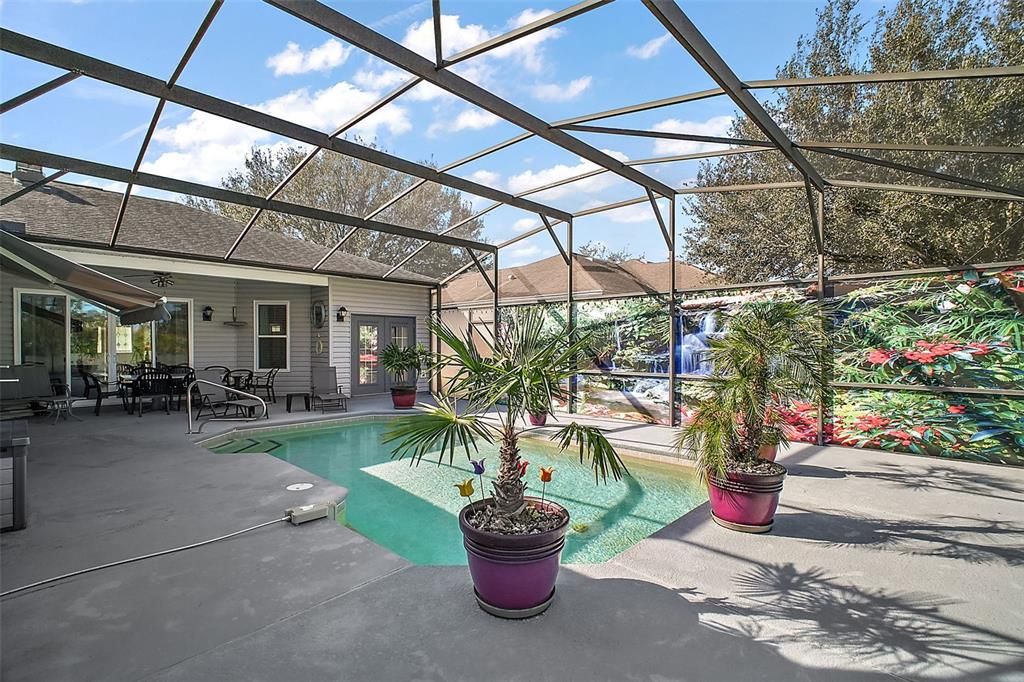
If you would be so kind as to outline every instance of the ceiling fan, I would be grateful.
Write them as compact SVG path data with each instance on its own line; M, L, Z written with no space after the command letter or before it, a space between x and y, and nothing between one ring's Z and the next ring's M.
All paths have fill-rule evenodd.
M154 271L151 276L148 274L127 275L126 278L150 277L149 283L159 288L163 288L175 285L175 283L173 274L168 272Z

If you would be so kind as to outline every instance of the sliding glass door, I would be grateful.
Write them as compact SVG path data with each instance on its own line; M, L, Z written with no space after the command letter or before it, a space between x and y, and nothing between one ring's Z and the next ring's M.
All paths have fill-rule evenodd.
M170 320L129 326L118 326L116 317L91 303L68 295L35 290L15 290L16 311L15 324L15 361L20 364L39 364L47 367L52 381L71 385L73 396L85 393L81 372L94 374L102 381L112 381L118 364L133 365L163 363L168 365L191 364L192 350L191 316L192 304L187 300L169 301L166 306L171 315Z
M44 366L48 369L52 381L63 383L67 381L68 362L67 347L68 323L67 296L41 292L17 292L18 306L16 350L16 362L20 364L36 364Z

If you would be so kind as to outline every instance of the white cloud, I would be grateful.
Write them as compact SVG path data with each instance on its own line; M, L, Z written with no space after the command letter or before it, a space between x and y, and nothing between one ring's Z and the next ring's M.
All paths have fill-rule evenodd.
M435 121L428 129L427 134L432 137L444 132L457 132L463 130L478 130L490 127L498 123L501 119L495 115L478 108L470 108L462 111L452 120L447 119Z
M513 245L501 251L502 256L501 263L502 267L513 267L537 261L553 254L553 250L539 247L535 244L519 243L522 245Z
M477 170L470 174L470 178L476 182L496 188L501 187L501 177L499 173L487 170Z
M650 59L656 56L670 39L670 34L666 34L648 41L640 46L629 46L625 52L629 56L644 60Z
M609 211L603 214L612 222L628 224L633 224L649 222L653 222L656 220L651 205L645 202Z
M352 52L354 48L344 45L338 40L332 38L305 53L297 43L289 42L283 51L268 58L266 62L266 66L273 69L275 76L304 74L313 71L328 71L345 63Z
M264 130L247 126L202 112L194 112L178 125L157 128L153 140L169 148L153 161L143 164L142 170L178 178L208 183L216 183L231 171L241 166L250 148L255 145L269 147L288 144L276 140L274 135ZM340 82L328 88L312 92L304 87L251 107L305 126L321 130L332 129L378 100L378 93L360 89L346 82ZM372 137L380 128L396 135L412 129L406 108L392 104L364 120L352 129L354 133Z
M559 164L539 170L529 170L509 178L507 183L509 191L518 193L598 169L597 164L581 158L576 165ZM570 194L591 193L604 190L619 181L619 177L610 173L603 173L538 193L537 196L549 200L556 199ZM628 157L622 153L607 149L602 151L621 161L627 161Z
M518 234L522 233L539 226L540 224L537 219L531 218L522 218L515 221L512 226L512 231Z
M563 102L571 100L577 97L590 87L592 80L592 76L585 76L574 80L566 84L552 83L543 83L535 85L532 89L532 93L535 98L544 101Z
M380 90L392 88L412 78L410 74L397 69L384 66L376 70L370 67L359 70L353 76L352 80L358 85L365 88L373 90Z
M710 118L705 121L681 121L677 119L667 119L656 124L651 128L656 131L692 134L710 136L723 136L727 134L733 122L734 118L728 115L723 115ZM717 148L721 145L709 143L682 140L660 139L654 143L654 152L659 155L690 154Z

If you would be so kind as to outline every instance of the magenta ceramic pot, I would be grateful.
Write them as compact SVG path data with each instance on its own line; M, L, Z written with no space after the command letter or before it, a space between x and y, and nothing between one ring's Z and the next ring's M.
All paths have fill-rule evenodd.
M469 525L466 520L468 513L486 504L493 504L490 499L467 505L460 514L459 519L477 600L482 609L493 615L506 618L525 618L537 615L547 609L553 599L560 558L569 524L569 514L563 507L552 502L541 502L539 498L526 497L527 504L560 512L564 519L557 528L543 533L528 535L502 535L479 530Z
M719 525L742 532L763 533L771 530L786 472L784 470L778 474L760 475L738 472L727 472L725 479L711 475L709 481L709 498L713 518Z
M541 413L537 414L530 412L528 416L529 423L533 426L537 427L541 427L546 425L547 413Z

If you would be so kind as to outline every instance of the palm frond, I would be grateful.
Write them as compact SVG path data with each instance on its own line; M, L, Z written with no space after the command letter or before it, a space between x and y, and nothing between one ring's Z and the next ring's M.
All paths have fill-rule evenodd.
M609 472L615 480L619 480L625 475L630 475L629 471L615 449L600 430L594 427L584 426L575 422L571 422L551 436L551 440L558 442L559 448L563 452L575 444L578 450L581 464L589 463L595 474L595 483L599 480L606 483Z
M477 438L489 443L494 441L493 427L481 420L478 415L459 415L455 403L442 402L436 406L420 404L416 413L396 420L393 427L384 434L383 441L387 443L397 443L393 449L393 455L399 459L409 456L412 464L418 464L426 454L437 448L438 454L438 465L442 463L446 452L451 465L455 450L460 447L465 451L468 460L471 456L470 448L477 452Z

